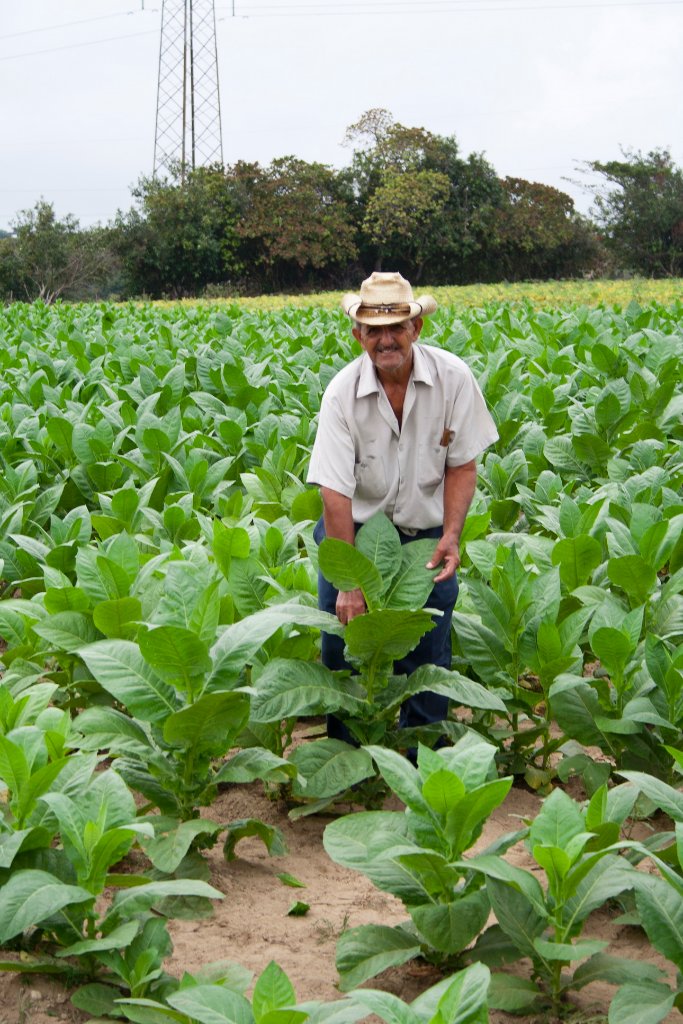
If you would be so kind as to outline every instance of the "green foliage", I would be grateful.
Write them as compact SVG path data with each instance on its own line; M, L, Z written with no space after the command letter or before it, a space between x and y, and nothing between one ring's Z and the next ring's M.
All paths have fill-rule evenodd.
M360 984L388 967L399 965L419 955L445 965L456 963L485 925L491 908L480 878L461 857L476 842L489 815L506 798L512 779L496 779L493 764L495 749L470 733L452 747L434 752L420 744L417 769L395 752L374 745L366 748L391 790L406 804L406 812L367 811L342 818L327 826L324 836L325 851L339 864L362 872L379 888L400 898L411 916L409 923L392 928L373 924L344 931L337 945L337 962L343 991ZM504 849L520 837L521 833L499 840L498 849Z
M649 276L679 276L683 271L683 170L675 165L667 149L656 149L644 154L638 151L624 151L622 160L588 162L587 168L604 176L605 184L595 187L595 212L599 225L605 230L607 243L619 265Z
M407 677L394 675L394 663L408 654L434 625L430 613L422 608L432 589L434 570L425 569L433 550L433 541L420 540L401 546L396 528L385 515L377 514L358 531L355 546L333 539L323 539L319 549L319 565L324 575L340 590L362 589L369 610L344 627L345 656L357 673L349 678L347 672L333 672L322 666L312 666L293 660L271 662L258 679L251 713L253 722L264 723L297 715L337 714L360 745L377 742L392 749L408 746L404 732L396 728L397 711L407 696L429 689L469 705L503 712L504 704L477 684L436 666L423 666ZM356 786L355 798L372 806L381 794L374 783L359 789L358 784L374 775L368 754L341 741L328 739L315 741L298 748L290 757L300 776L291 789L296 797L314 798L313 811Z
M206 912L200 850L221 838L229 860L243 837L258 837L274 855L282 849L279 833L251 817L233 823L198 815L222 783L285 785L308 813L362 782L374 802L392 787L409 808L358 839L359 860L406 903L410 919L398 930L377 922L366 943L350 933L341 963L350 981L425 950L438 962L469 955L457 938L477 934L485 902L496 900L501 927L477 943L477 952L520 953L503 928L527 920L542 982L492 983L491 999L508 1010L585 983L594 977L640 985L651 1020L680 995L654 972L637 975L590 945L557 910L586 869L596 899L628 867L612 847L635 786L601 789L612 769L625 770L644 795L639 809L658 803L676 817L683 722L683 484L680 304L546 311L496 304L457 315L442 308L427 323L425 338L467 359L482 384L501 438L482 461L479 489L462 537L461 595L455 619L454 671L425 667L409 679L393 676L393 663L432 623L422 607L432 583L419 543L403 547L381 519L365 526L354 549L315 546L312 534L321 501L303 484L322 387L355 351L340 313L288 310L275 317L237 307L45 306L7 308L0 333L0 632L3 642L0 694L0 866L8 962L24 970L73 971L90 980L88 1012L114 1017L112 993L127 992L129 1019L182 1013L163 1001L177 990L161 969L168 945L158 914ZM548 792L554 775L580 774L592 799L587 808L547 806L533 832L533 853L547 881L538 889L504 867L496 849L481 863L424 844L405 824L466 844L508 782L485 777L470 815L451 752L421 751L421 775L394 751L417 741L393 730L397 707L409 692L431 688L470 710L466 722L450 721L448 736L484 746L488 756ZM349 656L359 674L329 673L318 664L319 630L343 630L314 607L317 560L337 583L363 587L370 610L344 631ZM657 834L627 856L657 855L661 877L632 898L663 952L676 964L676 933L660 928L662 907L675 907L678 878L674 837ZM289 747L297 718L330 711L350 722L362 748L328 740ZM116 864L136 842L153 864L136 889ZM417 139L409 132L396 151L408 174ZM375 1012L414 1017L379 996ZM633 992L615 998L613 1014L628 1014ZM112 757L113 769L94 772L101 755ZM137 811L124 782L145 801ZM466 802L448 818L449 800Z
M497 922L473 949L472 957L486 959L489 945L497 963L501 962L501 943L491 939L502 934L510 946L502 958L530 957L537 981L506 993L506 979L500 978L492 992L492 1005L526 1013L549 1006L554 1014L560 1013L568 992L599 978L609 981L621 980L628 971L648 982L660 976L651 967L619 961L604 954L605 942L580 937L589 914L607 901L636 886L638 872L616 854L621 845L618 840L620 825L631 810L637 793L630 787L619 787L608 792L603 785L583 809L561 790L554 790L530 826L527 844L537 866L535 873L515 866L498 855L482 854L462 864L486 876L486 888ZM545 875L545 889L536 877L539 870ZM580 960L580 966L565 974L565 969Z
M41 199L30 209L20 211L13 223L13 235L0 240L0 295L16 300L41 300L49 304L58 299L90 298L113 280L117 271L115 257L111 249L108 233L104 228L80 229L78 222L71 214L60 220L56 217L53 205Z

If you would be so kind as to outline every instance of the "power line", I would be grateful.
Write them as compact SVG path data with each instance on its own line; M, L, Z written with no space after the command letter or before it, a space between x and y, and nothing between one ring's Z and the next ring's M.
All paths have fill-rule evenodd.
M57 30L110 19L125 16L136 15L143 12L139 9L116 12L104 15L55 24L47 26L37 27L6 34L0 36L0 41L26 35Z
M334 11L312 5L290 5L281 13L268 13L267 6L246 8L247 14L227 7L217 9L231 12L230 19L243 20L262 18L323 17L352 17L359 6L363 8L364 17L385 16L392 13L402 15L417 14L421 15L478 14L518 12L542 12L560 10L576 10L616 8L620 9L683 5L683 0L625 0L591 2L574 4L569 3L528 5L511 5L500 7L453 7L454 4L469 3L473 0L424 0L431 4L443 3L449 5L439 9L416 8L413 0L370 0L363 4L347 3L342 0ZM128 40L148 35L157 35L158 30L154 29L34 50L0 56L1 62ZM225 15L217 19L222 22L229 20ZM405 9L398 9L400 4L405 4Z
M5 61L73 49L86 47L135 38L147 35L158 35L158 31L154 29L140 32L127 34L119 36L111 36L96 40L85 41L80 43L72 43L38 50L15 54L0 56L0 61Z
M332 4L324 5L319 2L307 3L267 4L257 3L253 4L245 3L242 8L235 8L236 16L249 17L250 11L275 11L287 13L293 10L312 11L320 10L329 11L330 7L347 9L356 8L382 8L386 7L397 8L406 6L413 8L416 12L422 13L422 6L416 9L415 0L353 0L336 0ZM559 5L540 2L532 6L534 10L555 9L559 6L568 9L599 6L645 6L680 4L681 0L635 0L631 3L620 1L606 4L598 3L568 3ZM472 4L474 0L424 0L432 7L446 6L451 7L467 4ZM505 9L516 10L520 8L511 3L505 5ZM233 10L233 8L217 6L217 10ZM487 8L480 7L476 9L487 10Z
M331 11L327 8L318 8L313 5L298 5L299 9L293 12L291 4L282 14L274 13L257 13L263 8L249 7L244 14L238 9L230 16L236 19L280 18L308 16L313 17L347 17L355 14L355 9L359 6L363 8L363 17L392 14L413 14L426 15L498 13L533 11L542 12L557 10L581 10L585 9L669 6L677 6L682 4L683 0L640 0L609 2L597 2L573 4L569 3L495 7L478 7L456 8L452 4L471 2L473 0L425 0L426 3L446 3L450 6L437 10L414 7L414 0L368 0L368 4L354 4L338 3L334 6L345 9ZM397 4L410 2L413 9L397 10ZM220 21L228 20L227 16L221 16ZM374 10L369 8L384 8L381 10ZM255 14L247 13L255 10Z

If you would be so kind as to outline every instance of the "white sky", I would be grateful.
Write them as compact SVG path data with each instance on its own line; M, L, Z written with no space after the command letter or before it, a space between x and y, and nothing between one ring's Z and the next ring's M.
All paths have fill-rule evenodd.
M402 123L457 137L462 155L483 151L501 176L514 175L560 187L574 196L578 208L587 211L591 198L562 178L577 177L576 165L583 160L619 158L621 146L638 149L669 148L677 164L683 164L683 0L376 0L235 0L237 16L232 17L232 0L216 0L225 161L270 159L288 154L341 167L351 153L340 145L346 127L370 107L386 107ZM106 221L131 205L130 186L152 167L162 0L121 0L0 0L0 228L41 197L53 202L60 217L73 212L84 226Z

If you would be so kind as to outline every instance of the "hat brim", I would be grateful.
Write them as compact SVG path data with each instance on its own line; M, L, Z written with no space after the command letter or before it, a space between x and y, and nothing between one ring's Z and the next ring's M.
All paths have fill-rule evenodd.
M384 307L379 307L383 312L378 312L373 306L364 306L360 296L356 294L349 293L343 296L341 303L342 308L348 316L359 323L382 326L432 314L437 308L437 301L431 295L422 295L412 302L404 304L400 310L386 312Z

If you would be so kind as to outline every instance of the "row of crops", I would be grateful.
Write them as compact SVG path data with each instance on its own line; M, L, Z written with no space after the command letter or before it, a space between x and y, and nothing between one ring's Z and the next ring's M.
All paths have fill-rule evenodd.
M76 988L72 1002L95 1020L164 1024L346 1024L373 1012L391 1024L474 1024L488 1020L488 1010L562 1015L573 993L600 978L614 986L610 1024L656 1024L683 1000L683 908L683 537L683 304L536 311L529 305L493 304L459 313L444 307L426 324L422 339L463 356L481 383L501 439L481 460L478 490L464 532L452 671L425 666L409 677L394 677L393 666L432 625L423 605L432 585L421 541L401 547L392 524L378 516L360 531L356 547L312 540L321 499L303 483L323 387L356 352L343 315L317 308L270 313L223 307L9 307L0 321L0 632L4 670L0 687L0 916L1 970L60 975ZM324 834L327 854L403 902L407 920L395 928L379 922L344 931L336 948L343 1000L298 1005L290 981L274 963L262 973L248 999L249 975L230 962L178 979L165 972L171 918L204 915L217 898L203 852L220 843L229 862L243 837L257 837L274 856L285 849L281 832L254 817L227 822L211 816L218 788L259 782L289 804L292 818L332 811L349 798L366 809L334 818ZM669 970L616 958L590 935L590 914L608 904L645 932ZM506 801L515 777L546 796L537 818L483 850L472 851L491 813ZM420 957L443 967L444 980L411 1004L364 985L385 969ZM395 715L403 698L426 688L450 696L455 715L443 728L451 744L432 751L440 729L398 730ZM316 608L317 567L338 586L363 588L369 612L345 627ZM294 740L298 723L331 712L344 719L360 746L325 738ZM320 629L343 634L354 674L332 672L318 663ZM664 810L668 824L635 841L631 822ZM517 866L505 855L520 842L528 848L534 870ZM126 857L135 849L146 865L143 874L128 871ZM417 769L400 753L418 745ZM382 809L393 792L406 810Z

